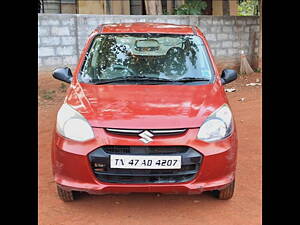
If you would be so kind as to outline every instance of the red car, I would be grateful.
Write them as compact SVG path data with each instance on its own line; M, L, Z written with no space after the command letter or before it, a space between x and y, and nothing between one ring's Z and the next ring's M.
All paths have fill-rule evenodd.
M86 192L90 194L124 193L141 192L198 194L208 190L218 199L231 199L234 191L237 150L237 138L235 124L223 85L237 79L237 73L233 70L226 69L219 73L207 42L202 32L195 26L155 23L123 23L100 25L90 34L74 73L68 67L56 69L53 73L53 78L70 83L64 103L57 113L56 127L53 133L52 150L52 166L59 197L65 201L74 200L79 192Z

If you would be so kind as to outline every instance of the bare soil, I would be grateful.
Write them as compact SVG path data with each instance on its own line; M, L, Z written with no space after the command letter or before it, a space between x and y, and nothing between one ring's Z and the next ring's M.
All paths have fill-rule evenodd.
M51 168L51 139L56 113L63 101L66 88L63 83L53 79L50 72L39 73L38 122L39 135L38 152L38 217L39 225L120 225L191 225L195 224L212 225L258 225L262 223L262 164L262 137L262 112L262 86L246 86L247 83L262 81L262 73L255 73L248 75L242 75L235 81L225 86L225 88L236 88L235 92L227 93L235 118L237 128L239 144L235 194L232 199L227 201L217 200L207 193L200 195L167 195L155 194L106 195L102 196L83 194L76 202L64 203L58 198Z

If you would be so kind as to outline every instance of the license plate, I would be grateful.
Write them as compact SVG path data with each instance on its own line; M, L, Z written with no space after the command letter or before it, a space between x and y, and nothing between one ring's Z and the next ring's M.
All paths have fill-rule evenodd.
M110 167L112 168L141 169L180 169L181 167L181 156L142 156L134 155L128 156L130 155L111 155L110 158Z

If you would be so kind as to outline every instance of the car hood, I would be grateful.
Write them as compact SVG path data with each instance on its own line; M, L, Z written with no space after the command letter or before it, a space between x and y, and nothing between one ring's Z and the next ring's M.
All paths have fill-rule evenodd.
M94 127L133 129L162 129L185 128L199 127L202 123L213 111L227 100L222 86L215 82L214 84L202 85L95 85L79 83L72 84L65 101L83 115L89 122Z

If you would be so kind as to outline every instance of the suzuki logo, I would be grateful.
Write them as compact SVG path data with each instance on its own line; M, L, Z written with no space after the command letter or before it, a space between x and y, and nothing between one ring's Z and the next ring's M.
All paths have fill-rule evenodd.
M148 131L147 130L139 134L138 135L143 138L139 139L141 141L145 143L146 144L154 140L150 137L153 137L154 135Z

